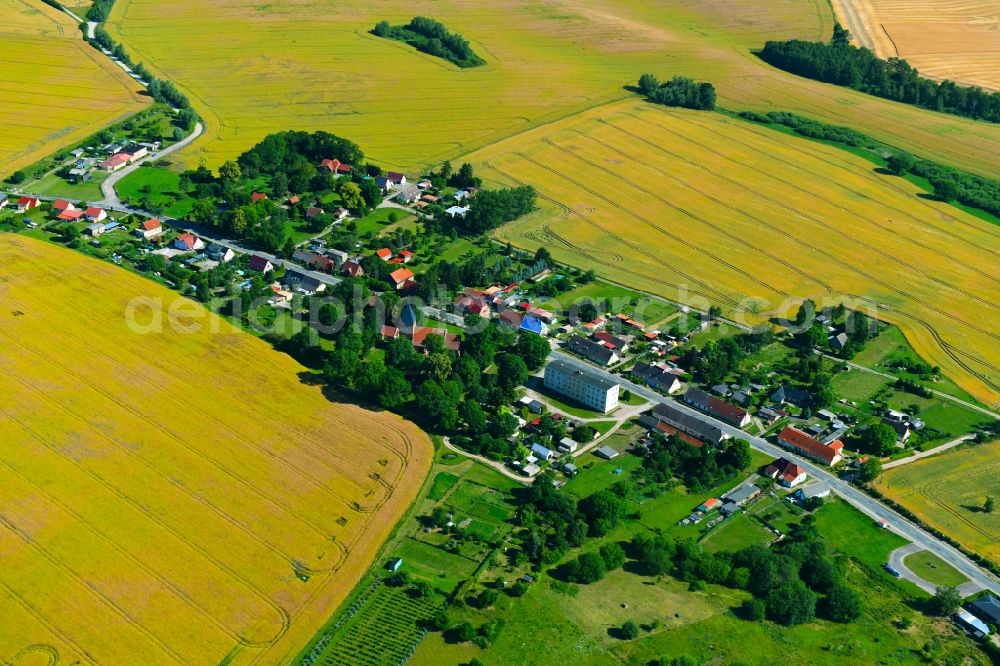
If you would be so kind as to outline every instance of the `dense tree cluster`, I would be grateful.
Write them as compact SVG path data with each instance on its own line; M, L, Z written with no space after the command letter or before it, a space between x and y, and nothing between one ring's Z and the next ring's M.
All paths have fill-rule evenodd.
M530 212L534 209L536 201L536 192L532 186L522 186L514 188L493 190L481 190L471 200L468 213L464 217L445 218L442 225L455 227L460 233L472 235L481 235L501 226Z
M303 131L285 131L269 135L237 158L237 162L246 177L253 178L263 174L273 178L281 172L290 182L302 170L311 167L310 176L315 175L317 167L323 159L336 159L359 168L364 158L363 152L355 143L324 131L309 132Z
M102 24L107 19L114 4L115 0L95 0L86 13L86 20Z
M737 370L741 362L748 356L774 340L773 330L769 327L763 326L754 329L750 332L707 342L700 350L688 345L678 362L681 367L692 373L699 382L707 384L716 384L722 381L731 373Z
M744 618L755 620L770 619L782 625L795 625L811 621L817 612L835 622L850 622L859 618L863 610L863 603L858 593L843 582L842 574L825 541L819 538L812 517L808 515L785 541L770 548L762 545L752 545L735 552L707 553L695 540L678 540L659 534L640 534L630 543L630 552L643 574L654 576L669 574L689 583L712 583L749 591L755 596L741 608Z
M690 491L697 492L717 485L726 479L732 478L749 467L752 461L750 445L743 439L730 439L715 447L696 447L673 435L652 434L640 474L653 483L663 483L673 478L681 480Z
M1000 93L989 93L978 87L960 86L949 80L939 82L922 77L908 62L901 58L880 59L868 49L855 47L841 41L826 43L790 40L786 41L768 41L759 53L760 57L770 64L798 75L851 88L881 97L934 110L992 122L1000 122Z
M449 32L443 24L433 19L417 16L406 25L392 26L386 21L379 22L371 32L376 36L405 42L427 54L447 60L463 68L477 67L486 63L471 48L467 40L459 34Z
M676 76L664 83L660 83L654 75L646 73L639 78L639 89L650 101L668 106L673 106L699 110L714 110L716 103L716 92L714 87L711 83L705 82L700 83L686 77Z

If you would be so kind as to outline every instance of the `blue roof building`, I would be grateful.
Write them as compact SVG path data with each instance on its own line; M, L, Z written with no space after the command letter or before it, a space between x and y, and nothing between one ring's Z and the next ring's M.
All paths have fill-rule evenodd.
M539 335L545 335L547 332L547 327L541 319L533 316L524 316L521 323L519 330L530 332Z
M531 450L539 459L544 460L551 460L554 456L553 452L549 449L537 443L532 445Z

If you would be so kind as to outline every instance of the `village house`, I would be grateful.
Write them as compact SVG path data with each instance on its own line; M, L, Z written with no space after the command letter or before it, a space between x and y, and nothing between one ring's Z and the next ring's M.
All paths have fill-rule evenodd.
M331 271L335 266L334 260L324 255L314 252L306 250L296 250L292 256L292 260L305 265L311 266L320 271Z
M341 266L349 260L350 256L349 253L333 248L325 250L325 254L333 260L336 266Z
M669 368L661 364L651 364L643 362L637 362L630 371L633 376L653 388L666 393L671 394L675 393L683 388L683 384L675 374L670 372Z
M805 481L807 477L805 470L795 463L783 458L779 458L766 467L764 471L764 476L774 479L781 485L786 487L791 488Z
M489 317L491 312L487 303L483 300L463 293L456 297L453 306L455 313L463 315L474 315L482 317Z
M264 193L254 191L251 196L251 202L256 203L263 200L267 200L268 196Z
M717 445L728 437L720 428L709 421L697 415L686 412L673 405L665 403L660 403L654 407L652 411L640 418L640 424L650 429L655 429L658 422L662 422L702 442Z
M413 185L407 185L409 186L402 187L398 194L393 198L400 203L407 204L411 204L417 201L421 195L420 189Z
M591 338L595 341L602 344L610 349L614 350L620 354L624 354L629 349L629 341L623 338L616 336L609 332L605 331L597 331L592 334Z
M365 273L363 268L359 262L354 260L349 260L344 262L341 268L341 272L345 275L355 278L363 276Z
M85 209L85 216L88 221L93 222L101 222L107 218L107 212L103 209L96 207L90 206Z
M783 429L778 436L779 444L797 451L803 455L814 460L831 466L843 459L843 443L838 439L833 441L826 445L794 427L789 426Z
M518 330L531 333L542 336L548 335L548 327L541 319L531 316L523 316Z
M389 248L385 247L380 249L376 250L375 255L383 261L387 262L391 259L393 255L392 251Z
M39 199L35 197L22 196L18 199L17 206L17 213L23 213L27 211L38 207L40 203Z
M398 290L402 289L408 283L413 280L414 276L413 272L407 268L400 268L390 273L390 281L395 285L395 289Z
M58 220L71 222L76 221L84 217L84 211L75 208L71 209L67 208L58 214L56 218Z
M465 218L470 209L466 207L456 206L451 206L444 211L449 217L453 218L458 217Z
M350 173L352 170L352 166L345 163L343 163L336 159L323 159L320 164L320 168L337 175Z
M602 344L595 341L578 335L573 335L569 340L567 344L567 349L572 352L595 363L606 367L618 363L621 359L615 350L609 348Z
M909 424L906 422L893 419L884 416L881 421L892 428L896 434L898 444L905 444L911 435Z
M128 164L132 156L122 153L116 153L99 164L99 168L111 172L115 172L128 165Z
M718 398L712 396L700 389L691 387L681 398L688 404L732 425L742 428L750 423L750 415L746 410Z
M89 225L84 229L83 233L88 236L95 237L105 234L105 225L98 223L94 223Z
M324 210L320 207L312 206L307 209L305 215L306 219L312 220L324 214Z
M67 200L61 198L57 198L52 204L52 210L60 213L69 210L75 210L76 206Z
M292 269L287 271L283 279L285 285L289 290L296 291L310 296L324 292L327 285L323 282L300 271Z
M426 340L429 335L435 335L440 337L443 341L445 348L451 351L460 351L460 340L457 335L450 332L442 328L420 327L415 327L410 334L410 339L413 346L418 349L423 349L426 343Z
M152 239L162 235L163 231L162 224L158 218L153 218L144 221L136 228L135 235L144 239Z
M785 385L782 386L773 391L769 397L770 401L778 405L791 404L803 408L809 405L811 401L811 397L810 392Z
M181 233L173 240L173 247L179 250L186 251L191 251L203 249L206 243L192 233Z
M250 256L249 264L249 268L255 272L266 273L274 270L274 266L267 258L257 255Z
M206 249L206 254L211 260L223 263L227 263L235 258L235 252L230 248L214 243L210 243Z

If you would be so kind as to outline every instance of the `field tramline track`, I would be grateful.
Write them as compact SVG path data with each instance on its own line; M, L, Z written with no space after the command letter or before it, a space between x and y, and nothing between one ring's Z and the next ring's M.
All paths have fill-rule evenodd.
M764 249L750 243L744 239L727 233L727 231L718 225L710 222L702 217L672 203L665 198L632 180L623 179L626 183L671 208L697 221L721 234L729 236L735 241L746 247L758 252L812 282L821 286L828 294L834 291L831 285ZM642 162L637 158L614 146L586 134L579 130L574 131L584 139L593 142L618 155L629 160L634 164L639 164L644 168L655 172L661 176L721 206L752 220L773 231L784 234L784 230L779 229L751 213L744 211L661 169ZM563 148L550 143L564 152L574 154ZM603 118L597 122L606 123ZM588 164L594 164L587 160Z
M966 321L955 315L941 310L935 306L877 278L873 275L854 266L845 266L850 270L864 276L883 287L905 297L909 300L992 338L1000 340L1000 334L979 327ZM875 247L863 242L844 232L831 228L834 233L847 239L861 244L876 253L899 264L932 281L941 282L941 281ZM794 209L765 195L755 193L755 195L763 197L775 204L828 228L820 219L808 213ZM1000 307L995 303L987 302L980 298L969 294L947 283L941 283L957 292L983 302L994 308ZM767 175L777 181L797 189L802 189L775 176L761 172L753 167L748 167L763 175ZM741 163L710 148L704 147L707 151L714 152L728 161L745 166ZM640 118L642 121L662 129L661 125ZM753 150L757 149L734 139L734 142L740 143L746 147ZM747 189L743 184L729 180L742 188ZM719 177L726 178L717 173ZM780 158L775 158L783 162Z
M715 296L701 291L688 289L689 293L701 296L710 302L714 300L724 302L734 307L738 306L739 302L711 287L706 283L664 262L659 258L628 240L609 230L551 197L542 193L538 193L538 198L549 202L565 211L568 215L576 218L603 234L608 236L648 258L655 264L685 277L697 284L701 285ZM615 269L642 279L681 291L682 285L677 284L636 271L622 267ZM594 257L586 250L561 236L556 235L564 244L599 264L604 263ZM483 162L485 166L502 177L520 185L526 185L526 183L497 169L487 162ZM514 153L520 157L520 153Z

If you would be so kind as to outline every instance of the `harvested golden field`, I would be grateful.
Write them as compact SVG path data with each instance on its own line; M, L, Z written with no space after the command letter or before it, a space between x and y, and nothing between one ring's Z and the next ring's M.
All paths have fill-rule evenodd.
M715 303L734 313L745 297L753 297L758 313L784 312L794 299L873 299L881 317L897 323L920 354L976 397L992 405L1000 401L1000 306L996 298L1000 276L1000 228L955 208L918 196L918 189L900 178L877 174L870 162L841 150L715 113L675 110L634 101L613 104L520 135L468 156L492 184L532 183L539 191L541 210L499 230L499 237L524 247L548 246L560 261L596 271L614 281L705 308Z
M117 268L38 241L4 233L0 241L0 499L0 662L13 663L24 651L53 655L58 663L142 664L285 664L306 643L355 584L396 521L414 497L431 462L432 444L415 426L395 416L328 402L317 387L300 382L301 366L165 288ZM142 334L126 324L125 312L136 297L181 309L178 325L201 324L201 331L183 333L164 323L163 333ZM142 326L154 321L150 305L139 305L135 319Z
M878 489L919 516L930 525L957 540L967 548L1000 563L1000 513L986 513L980 510L987 496L1000 497L1000 441L916 461L884 472L875 484Z
M142 109L149 101L138 93L143 88L108 59L83 42L78 27L68 16L37 0L0 0L0 108L0 178L53 152L62 146L80 140L123 117Z
M926 76L937 79L947 79L968 85L977 85L988 90L1000 90L1000 5L994 0L834 0L833 4L839 19L852 33L855 45L867 47L883 58L902 57Z
M715 83L721 104L732 109L790 109L830 122L853 125L886 142L987 175L1000 175L1000 126L930 112L790 75L764 64L749 52L771 38L827 39L832 31L833 14L826 0L669 0L653 3L630 0L504 0L492 3L453 0L402 2L291 0L253 5L237 0L118 0L108 26L134 56L183 88L207 121L207 133L179 157L213 167L245 150L269 132L290 128L328 130L356 141L374 161L396 168L418 170L522 132L622 98L644 71L665 78L679 73ZM399 23L421 14L437 18L468 39L488 64L464 70L400 43L367 34L379 19Z

